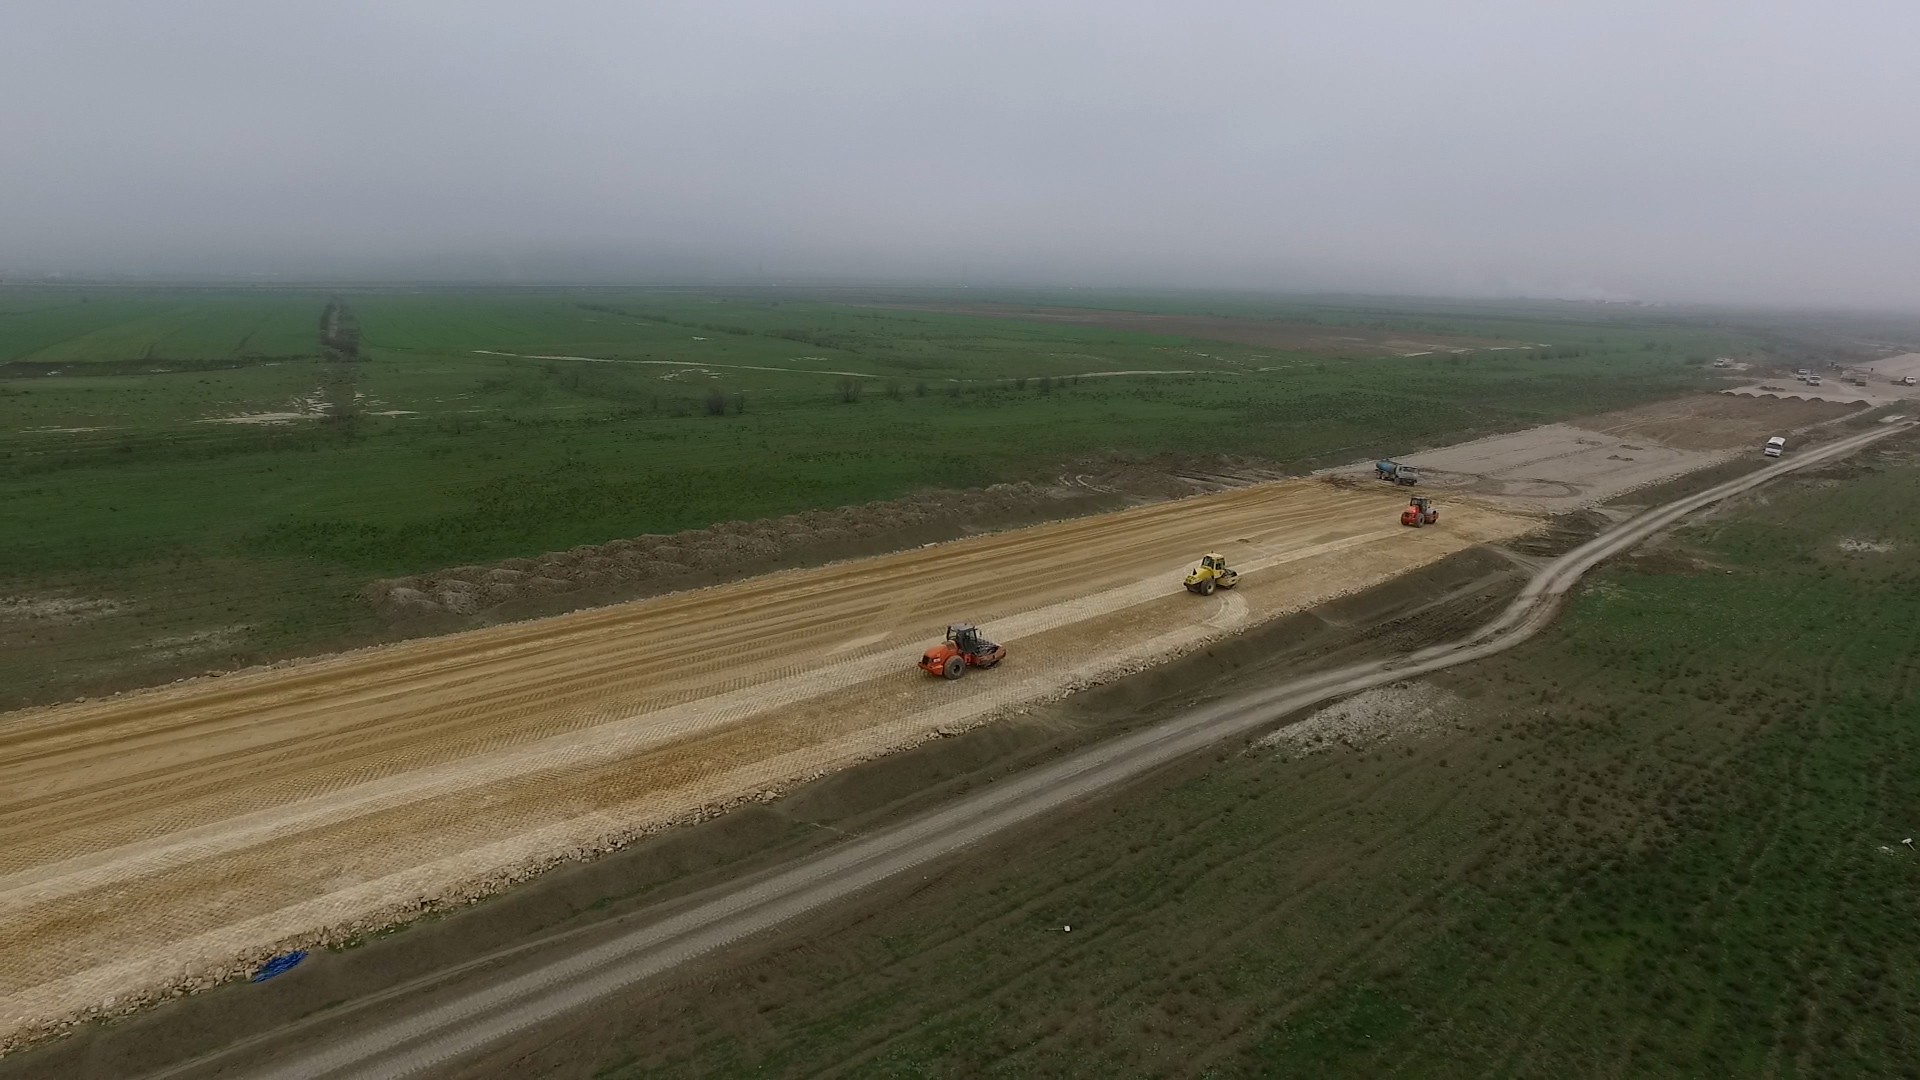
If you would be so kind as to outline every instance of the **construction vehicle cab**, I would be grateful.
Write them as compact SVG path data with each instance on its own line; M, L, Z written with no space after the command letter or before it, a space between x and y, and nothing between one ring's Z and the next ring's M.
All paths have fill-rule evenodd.
M1436 524L1438 519L1438 509L1432 507L1428 498L1415 496L1403 512L1400 519L1402 525L1417 527Z
M1185 579L1184 585L1190 592L1201 595L1209 595L1217 588L1232 588L1237 584L1238 572L1228 567L1225 557L1218 553L1206 553Z
M956 624L948 626L944 643L926 651L918 665L925 671L951 680L961 678L969 667L989 668L998 664L1006 654L1005 648L982 637L976 627L970 624Z

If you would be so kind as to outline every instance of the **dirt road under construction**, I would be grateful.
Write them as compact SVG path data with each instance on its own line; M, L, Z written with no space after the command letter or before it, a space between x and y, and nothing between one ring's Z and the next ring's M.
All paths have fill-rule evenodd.
M84 1014L120 1011L167 990L219 981L280 949L347 938L434 906L482 894L536 870L987 718L1167 658L1249 624L1365 587L1463 548L1529 531L1539 519L1458 501L1445 504L1441 527L1413 531L1396 524L1405 493L1301 480L1266 485L470 633L0 717L0 1040L20 1037ZM920 675L912 661L950 620L973 620L1012 649L1003 667L950 683ZM1204 549L1222 549L1246 575L1240 588L1202 599L1179 587L1186 566Z
M297 1050L279 1041L251 1048L250 1075L277 1080L318 1080L349 1075L370 1080L430 1074L509 1036L539 1030L539 1025L716 948L771 927L1004 830L1118 785L1152 769L1326 700L1492 655L1527 639L1549 625L1566 594L1588 570L1695 511L1794 471L1833 462L1913 425L1883 426L1840 438L1796 456L1647 511L1542 566L1501 615L1461 639L1399 656L1324 671L1213 703L977 790L943 808L843 843L613 937L528 970L501 976L457 997L411 1010L403 998L296 1025L315 1028ZM203 1075L249 1066L217 1056L167 1071L168 1076Z

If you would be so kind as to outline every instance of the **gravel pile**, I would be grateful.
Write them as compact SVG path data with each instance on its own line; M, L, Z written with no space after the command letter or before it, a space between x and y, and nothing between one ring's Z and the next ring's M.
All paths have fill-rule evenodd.
M1401 737L1426 735L1451 725L1460 713L1461 701L1451 693L1423 683L1398 683L1367 690L1320 709L1303 720L1266 735L1254 743L1257 749L1283 749L1298 756L1328 751L1338 747L1361 749Z

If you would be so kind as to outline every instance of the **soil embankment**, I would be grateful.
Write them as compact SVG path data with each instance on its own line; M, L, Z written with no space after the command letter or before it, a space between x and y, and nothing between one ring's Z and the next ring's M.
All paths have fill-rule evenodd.
M615 606L0 719L0 1013L18 1034L85 1012L116 1011L164 989L216 983L281 947L333 941L496 890L558 861L601 853L640 835L777 793L792 784L1147 667L1285 614L1365 588L1463 549L1534 529L1538 520L1460 503L1447 507L1444 529L1402 530L1397 493L1292 480ZM1003 668L949 684L920 675L911 664L947 621L974 620L1014 649ZM1178 585L1188 563L1204 549L1222 548L1247 576L1234 592L1194 598Z
M519 961L530 961L619 927L633 914L911 816L993 778L1042 764L1077 748L1165 718L1194 703L1288 674L1435 644L1489 618L1519 590L1526 569L1478 546L1314 609L1289 615L1137 675L822 777L771 803L750 805L717 819L650 837L598 859L558 868L482 905L467 906L345 951L329 952L267 985L236 983L109 1026L87 1026L71 1038L0 1060L0 1078L55 1075L91 1080L138 1075L261 1035L274 1055L298 1040L325 1040L325 1027L285 1030L294 1021L339 1019L332 1007L345 1000L358 1012L398 992L412 1004L464 988L471 977L497 970L490 964L462 976L460 966L520 946L532 947ZM713 980L712 965L702 963L673 982L704 991Z

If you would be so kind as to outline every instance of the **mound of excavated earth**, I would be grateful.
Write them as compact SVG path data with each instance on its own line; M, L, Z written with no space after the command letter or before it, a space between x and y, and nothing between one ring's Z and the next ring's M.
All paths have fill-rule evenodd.
M218 981L282 948L331 941L490 891L522 875L860 761L1190 650L1220 635L1378 582L1466 547L1535 529L1537 518L1447 501L1439 527L1415 530L1397 524L1405 492L1290 480L559 616L0 718L0 1040L94 1011L116 1011L165 989ZM1011 649L1003 666L949 683L920 674L913 662L949 621L972 620ZM1239 589L1199 598L1179 585L1188 563L1206 549L1223 551L1246 574Z

